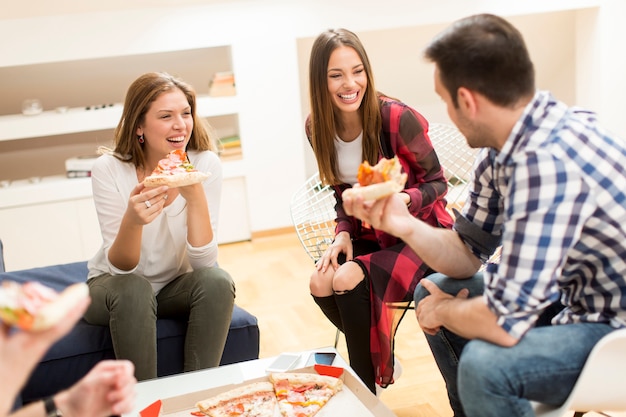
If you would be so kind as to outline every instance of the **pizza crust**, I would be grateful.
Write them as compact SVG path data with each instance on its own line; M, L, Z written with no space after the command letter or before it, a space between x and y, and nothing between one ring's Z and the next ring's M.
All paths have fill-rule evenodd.
M278 381L288 381L290 385L298 385L315 384L322 385L329 388L335 392L342 390L343 382L341 379L329 376L310 373L287 373L274 373L270 374L269 378L274 384Z
M402 191L406 182L407 176L404 172L399 179L395 181L391 180L386 182L373 184L365 186L359 186L346 189L341 196L352 198L362 196L364 201L381 199L398 192Z
M203 182L210 176L210 173L206 173L198 171L192 171L183 173L168 175L150 175L144 179L143 184L147 187L155 187L163 185L166 185L172 188L185 186Z
M273 383L266 381L246 385L224 392L205 400L196 403L196 407L206 414L212 409L215 409L222 405L227 404L233 401L237 401L240 397L245 397L268 394L274 399L274 392Z

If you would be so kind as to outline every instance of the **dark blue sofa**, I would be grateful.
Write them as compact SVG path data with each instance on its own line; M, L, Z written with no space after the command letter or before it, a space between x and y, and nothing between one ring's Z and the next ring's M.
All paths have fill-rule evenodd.
M114 357L110 335L108 327L91 325L82 319L69 334L52 346L34 371L21 393L21 402L27 403L52 394L70 386L88 372L98 361ZM229 333L221 361L222 365L254 359L258 359L260 336L256 317L239 307L235 306ZM12 280L20 282L31 281L39 281L59 291L71 283L87 280L87 261L12 272L4 272L2 244L0 240L0 282L4 280ZM183 372L183 349L186 326L186 321L168 319L158 319L157 325L158 377Z

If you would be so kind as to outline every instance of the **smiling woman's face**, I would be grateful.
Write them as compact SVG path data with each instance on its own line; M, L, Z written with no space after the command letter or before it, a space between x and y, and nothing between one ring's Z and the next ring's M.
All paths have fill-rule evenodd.
M161 94L150 106L145 115L143 123L137 130L137 134L145 137L144 149L147 161L157 161L163 158L171 151L177 149L185 150L193 129L193 119L190 106L184 93L177 89Z
M367 88L367 75L363 63L358 54L353 48L346 46L340 46L331 53L329 60L327 73L328 89L334 104L340 112L356 112L359 108Z

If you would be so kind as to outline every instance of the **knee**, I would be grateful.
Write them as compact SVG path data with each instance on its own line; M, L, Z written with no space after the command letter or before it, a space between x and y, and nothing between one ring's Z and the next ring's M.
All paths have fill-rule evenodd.
M330 265L326 272L321 272L316 268L313 272L310 277L309 284L309 290L312 295L321 297L324 296L332 295L332 282L334 273L334 269Z
M219 294L220 296L231 295L234 299L235 293L235 286L234 281L228 272L218 267L211 267L195 271L191 276L191 279L195 280L195 286L202 289L204 293L212 294L210 293Z
M365 276L363 271L359 265L355 262L347 262L340 266L333 277L332 287L333 291L339 293L352 290L361 282L362 282Z
M106 289L107 293L119 300L125 300L142 302L142 300L154 299L152 286L148 280L141 276L132 274L116 276L107 282Z
M482 294L484 286L482 274L477 274L469 278L463 279L452 278L440 273L436 273L423 278L427 279L435 284L444 292L448 294L455 295L463 289L469 289L469 297L473 297ZM430 294L419 282L414 293L414 300L416 304L422 299Z
M419 282L415 289L414 294L414 301L416 305L424 298L429 295L430 295L429 291L424 288ZM436 273L423 278L423 279L427 279L437 284L442 277L446 277L442 274Z
M115 276L108 280L103 284L96 283L90 286L90 292L93 300L101 300L112 310L121 311L125 310L140 311L156 311L156 302L153 290L150 282L141 276L132 274Z

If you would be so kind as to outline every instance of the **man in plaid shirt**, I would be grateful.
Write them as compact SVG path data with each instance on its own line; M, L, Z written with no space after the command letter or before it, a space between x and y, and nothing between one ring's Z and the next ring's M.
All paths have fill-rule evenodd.
M433 269L442 272L422 280L415 293L416 315L444 378L455 417L466 416L494 417L534 415L530 400L558 406L567 399L593 346L609 332L626 326L626 143L600 127L593 113L564 105L547 92L534 89L534 69L521 34L508 21L486 13L462 19L436 37L425 50L425 57L435 64L435 89L446 104L449 116L473 148L482 148L476 161L470 192L461 214L457 213L453 230L435 229L410 216L400 197L392 196L376 203L344 199L345 209L375 227L400 237ZM476 272L501 244L501 258L499 264L488 264L483 273ZM564 307L546 326L538 325L559 301Z

